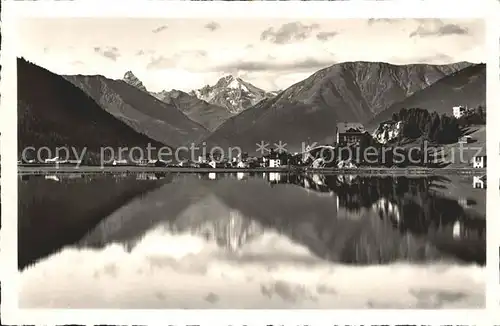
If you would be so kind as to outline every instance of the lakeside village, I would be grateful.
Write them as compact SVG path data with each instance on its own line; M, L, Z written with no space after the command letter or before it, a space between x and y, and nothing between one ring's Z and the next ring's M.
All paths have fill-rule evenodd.
M169 164L161 160L137 160L132 163L125 159L110 160L109 166L176 167L188 168L255 169L263 168L284 169L307 167L318 169L324 168L351 169L374 167L378 168L383 167L390 168L394 167L405 168L415 167L438 168L446 166L443 161L424 152L424 142L438 146L457 143L462 144L470 144L476 141L472 136L466 133L474 126L486 124L485 109L480 107L474 109L463 106L452 107L452 112L450 116L444 114L430 113L426 110L417 108L403 109L393 114L390 120L380 123L373 133L369 133L361 123L345 122L336 123L335 144L325 144L307 148L305 152L299 153L271 150L260 156L251 156L247 153L243 153L229 160L215 154L198 157L195 161L186 160L176 164ZM33 159L17 161L21 165L27 166L34 165L57 165L92 165L78 160L62 160L57 157L43 159L41 163ZM481 152L474 154L464 168L482 169L486 168L486 155L484 147ZM368 147L376 148L375 157L371 155L369 161L365 159L364 155L356 156ZM397 148L403 151L402 158L395 159L393 149Z

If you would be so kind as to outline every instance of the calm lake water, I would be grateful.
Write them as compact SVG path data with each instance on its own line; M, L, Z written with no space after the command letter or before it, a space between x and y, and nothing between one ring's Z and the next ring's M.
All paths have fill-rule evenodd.
M486 239L485 218L485 180L473 176L385 177L310 174L292 175L275 173L191 174L142 174L128 175L25 175L19 177L19 267L22 283L20 302L21 307L123 308L477 308L484 307Z

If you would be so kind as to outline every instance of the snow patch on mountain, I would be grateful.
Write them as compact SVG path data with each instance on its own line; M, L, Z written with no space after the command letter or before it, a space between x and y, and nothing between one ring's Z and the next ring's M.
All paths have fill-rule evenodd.
M153 96L164 102L169 103L174 99L183 96L189 95L211 104L223 107L231 114L237 114L265 99L275 97L279 92L277 91L267 92L237 77L231 75L227 75L219 79L214 86L207 85L199 89L194 90L188 93L173 89L170 91L165 90L158 92L148 92ZM148 91L142 82L134 75L132 71L127 71L122 79L129 84L147 93Z

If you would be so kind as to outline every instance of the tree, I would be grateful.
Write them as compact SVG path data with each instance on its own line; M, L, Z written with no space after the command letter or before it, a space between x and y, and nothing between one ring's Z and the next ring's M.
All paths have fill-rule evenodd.
M441 122L440 121L440 116L435 112L434 111L431 115L430 120L430 124L429 129L427 133L428 137L428 139L432 141L436 140L438 133L439 127Z

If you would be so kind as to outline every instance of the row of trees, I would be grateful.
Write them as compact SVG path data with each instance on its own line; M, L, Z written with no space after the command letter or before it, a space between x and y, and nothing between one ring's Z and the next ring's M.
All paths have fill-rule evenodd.
M459 121L453 117L444 114L440 115L435 112L430 113L426 109L414 108L408 109L404 108L391 116L394 121L402 121L402 128L400 138L406 138L411 139L424 138L432 142L443 144L452 143L456 142L461 135L462 131Z
M472 125L486 125L486 109L480 105L462 117L457 120L455 117L444 114L439 115L435 112L430 113L426 109L417 108L401 109L398 113L393 113L392 118L393 121L403 121L403 128L400 137L411 139L424 138L432 142L444 144L456 142L462 133L462 129Z

